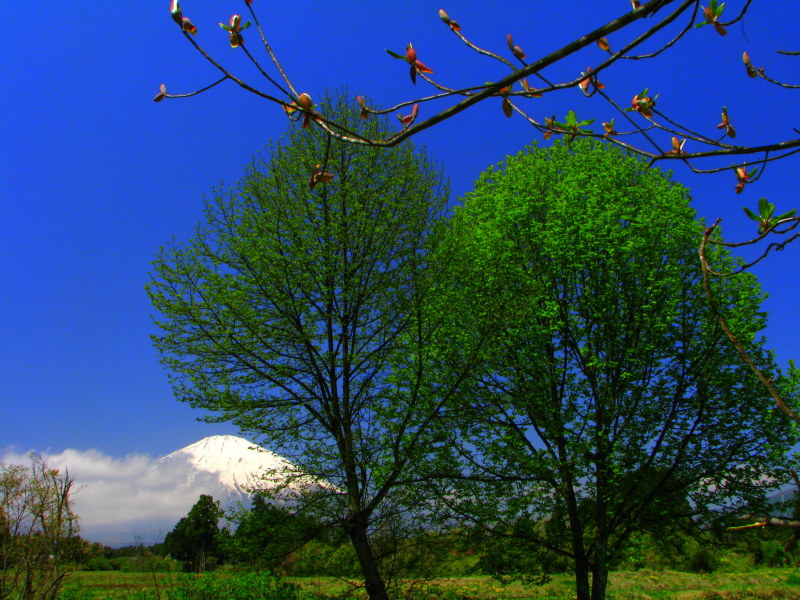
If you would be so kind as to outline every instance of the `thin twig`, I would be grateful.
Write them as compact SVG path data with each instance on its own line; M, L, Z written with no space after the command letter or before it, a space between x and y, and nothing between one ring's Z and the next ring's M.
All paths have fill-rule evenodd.
M709 276L709 264L706 253L706 249L709 238L722 219L717 219L713 225L705 230L699 252L701 264L704 290L712 312L739 355L755 375L774 400L779 408L791 419L800 425L800 415L790 408L773 384L771 377L767 377L756 365L730 327L726 319L720 312L711 288Z

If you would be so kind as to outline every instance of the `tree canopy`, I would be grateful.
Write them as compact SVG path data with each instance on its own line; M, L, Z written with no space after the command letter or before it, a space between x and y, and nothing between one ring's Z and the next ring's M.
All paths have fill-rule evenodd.
M486 367L475 374L461 404L446 416L454 431L448 459L459 465L460 482L444 487L441 498L458 514L506 533L521 519L547 522L547 526L526 528L524 536L574 561L579 600L604 597L608 570L634 530L657 528L680 516L710 519L714 508L742 506L757 501L776 480L776 468L796 438L786 420L726 340L704 295L696 243L702 229L689 205L689 193L662 172L610 145L577 139L545 149L532 146L485 172L456 214L452 230L465 239L463 251L472 258L471 274L462 280L472 294L503 310L505 324L487 349ZM758 333L765 324L761 293L753 275L746 274L719 284L717 305L760 366L777 370ZM735 262L717 245L714 260L732 267Z
M432 341L453 316L431 300L438 288L430 256L435 248L434 230L444 216L448 195L439 168L427 157L407 143L391 150L353 146L329 137L322 129L293 126L287 138L271 145L269 157L255 161L235 188L217 192L207 203L205 220L190 241L162 249L149 290L163 333L153 339L172 375L176 397L211 413L209 420L229 420L268 442L270 447L292 458L304 475L315 479L318 485L301 490L299 473L273 473L295 492L305 509L317 511L345 530L352 541L372 599L386 596L371 538L408 523L401 512L422 506L415 487L399 485L411 477L417 456L429 451L430 424L454 392L473 359L466 344L434 355ZM375 136L389 127L385 119L362 121L338 95L324 101L325 108L353 129ZM312 166L322 156L327 167Z
M272 570L294 551L313 538L321 529L320 524L293 512L287 507L273 501L269 498L257 493L252 499L252 506L247 510L242 510L233 516L237 526L231 540L231 553L233 558L257 567L265 567Z
M265 79L259 83L243 76L207 50L207 41L176 0L170 2L171 17L187 41L221 74L220 78L189 93L170 93L162 83L154 100L187 98L229 81L262 99L281 106L291 118L321 127L330 135L350 143L390 147L473 108L480 103L497 102L506 118L522 118L547 140L554 136L570 140L580 137L600 138L648 158L650 163L680 161L697 174L727 173L736 184L730 188L738 194L762 177L769 162L794 156L800 149L797 130L779 133L769 139L743 141L727 108L733 98L720 98L719 123L706 122L699 126L676 114L675 104L669 109L660 104L658 89L667 84L643 76L633 95L608 90L600 78L628 63L644 65L663 56L674 56L675 48L691 44L692 35L708 35L720 41L734 25L743 28L756 9L749 0L737 3L709 0L707 7L699 0L630 0L630 5L622 0L610 9L611 20L589 24L586 32L557 48L532 54L521 32L507 33L505 48L479 43L468 25L440 8L438 18L460 44L501 71L464 83L449 82L430 67L437 56L426 55L424 62L410 41L402 53L386 48L387 55L406 64L413 85L421 78L432 90L383 108L371 105L362 95L357 100L362 118L398 113L402 128L374 138L347 126L315 104L310 93L297 87L292 73L286 71L269 41L251 1L246 3L249 17L234 13L221 27L228 35L231 49L244 53ZM738 270L745 270L799 238L797 209L786 210L761 197L756 210L746 207L747 217L758 223L758 235L742 241L730 242L717 237L710 243L733 247L760 246L762 255ZM774 66L762 57L753 60L748 52L742 39L741 67L736 76L750 84L754 80L790 94L800 88L798 84L772 72ZM585 108L567 107L566 112L537 114L543 96L574 90L603 102L605 117L589 119ZM771 374L758 369L720 313L716 314L727 336L782 410L799 424L800 419L773 385ZM732 77L722 70L715 54L696 52L696 62L705 66L708 81ZM706 276L731 275L705 255L706 239L701 245L701 264ZM556 20L556 27L587 20L580 7L574 6L570 18ZM245 37L255 38L256 31L266 56L261 59L244 44ZM768 103L764 109L744 122L763 124L762 114L769 114ZM781 59L798 56L798 51L775 48ZM579 72L571 60L580 55L589 65ZM714 307L713 291L709 278L705 293ZM694 106L694 94L681 94L683 100ZM773 18L775 11L768 11L771 25L787 19ZM552 22L542 19L542 25L549 28ZM721 218L710 227L716 229Z
M219 502L208 495L201 495L198 500L192 507L186 517L180 519L174 528L166 536L164 540L164 549L174 558L183 562L184 570L190 572L202 572L219 562L221 557L219 520L224 514Z

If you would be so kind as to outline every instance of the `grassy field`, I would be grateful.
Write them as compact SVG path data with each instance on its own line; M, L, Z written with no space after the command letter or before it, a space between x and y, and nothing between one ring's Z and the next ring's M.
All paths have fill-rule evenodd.
M366 598L356 582L327 577L285 578L280 581L294 584L300 588L299 592L283 587L275 588L275 581L253 575L232 573L207 575L198 577L180 574L158 574L103 572L79 572L72 575L60 595L61 600L165 600L199 598L213 598L217 600L251 600L262 598L270 600L328 598ZM755 570L751 572L706 574L702 575L672 572L642 571L612 573L608 596L609 600L647 600L666 599L691 600L800 600L800 572L788 568ZM525 587L519 584L503 585L489 577L452 578L427 581L403 581L404 596L421 599L506 600L518 599L571 600L574 596L572 580L566 576L555 576L551 582L539 587Z

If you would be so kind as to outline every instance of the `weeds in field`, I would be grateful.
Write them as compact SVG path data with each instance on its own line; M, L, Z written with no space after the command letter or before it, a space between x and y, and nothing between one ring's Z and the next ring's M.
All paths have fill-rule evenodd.
M800 592L784 589L757 590L753 589L746 589L744 590L739 590L719 592L713 591L705 591L699 596L699 600L796 600L800 599Z
M274 575L245 572L215 572L198 575L176 573L170 578L162 576L158 579L158 590L154 589L151 574L105 573L78 573L61 591L57 600L158 600L159 594L161 600L363 600L364 591L333 577L283 578ZM642 570L613 573L608 595L609 600L800 600L800 570L774 568L711 574L698 574L669 571ZM405 600L504 600L519 599L542 600L569 600L574 597L574 582L569 574L555 574L551 582L538 587L524 587L518 582L504 586L487 576L440 578L396 589L397 595Z
M241 573L234 575L203 574L180 578L167 587L159 585L152 589L122 589L113 591L79 586L71 586L63 589L58 600L159 600L234 600L310 600L311 596L296 585L284 582L280 578L267 574Z

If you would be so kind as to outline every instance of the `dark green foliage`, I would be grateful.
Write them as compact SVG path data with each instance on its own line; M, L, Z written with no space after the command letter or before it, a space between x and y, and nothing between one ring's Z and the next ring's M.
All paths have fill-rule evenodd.
M472 575L480 572L477 566L479 559L478 553L479 543L473 539L462 539L461 532L455 531L437 531L423 532L412 538L405 541L393 559L395 571L403 577L434 578Z
M208 574L187 579L183 579L175 586L166 590L165 600L300 600L309 597L302 592L298 586L287 583L272 575L251 573L241 573L234 575Z
M283 581L278 577L267 573L238 573L232 574L215 572L211 573L177 576L168 579L160 578L145 589L133 591L124 589L124 585L116 584L111 590L89 588L75 585L66 587L59 596L59 600L105 600L109 598L133 600L312 600L313 596L305 593L297 586Z
M784 550L784 544L773 540L761 540L759 546L757 558L757 562L765 566L776 567L787 565L790 561L790 557Z
M97 556L88 560L85 566L85 570L92 571L110 571L115 570L113 565L110 559L104 556Z
M481 573L494 576L502 580L510 579L519 579L525 581L547 581L550 574L567 572L571 566L569 559L550 550L540 544L516 537L512 534L506 535L495 534L487 540L478 564L478 568Z
M292 555L283 567L287 574L302 576L312 576L319 575L339 577L358 577L360 573L358 559L351 544L347 541L336 542L321 540L312 540Z
M455 317L441 302L434 302L439 267L428 258L435 250L433 232L446 214L447 191L438 168L408 143L389 150L345 144L327 137L321 129L295 126L286 139L272 145L269 158L255 161L235 188L217 193L207 201L205 218L190 241L164 248L155 262L155 273L148 289L163 332L153 340L171 374L176 397L210 413L209 420L230 421L260 438L272 449L292 459L302 471L323 484L297 493L304 510L338 526L351 539L372 598L386 598L372 540L416 523L407 516L410 510L424 517L424 488L400 484L417 475L414 467L431 449L435 433L430 425L457 388L471 361L470 346L462 343L442 352L436 338ZM372 138L388 128L386 119L361 120L347 97L327 97L318 108L322 114ZM335 178L310 188L308 179L317 164Z
M217 565L220 561L220 543L222 535L219 528L219 521L223 514L220 504L207 495L201 495L197 502L190 510L187 516L181 519L172 531L167 534L163 544L164 550L174 558L182 562L185 572L202 572Z
M184 569L191 570L191 565L187 566L186 564L169 557L162 557L146 552L140 555L134 556L113 558L109 560L111 566L113 570L125 573L171 573L178 572ZM217 562L213 560L210 566L207 560L206 567L212 567ZM107 570L105 569L93 569L96 570Z
M311 540L319 537L324 531L323 525L308 516L293 512L285 507L270 501L261 494L256 494L253 498L252 505L248 510L244 510L233 516L237 526L227 545L227 552L229 560L260 569L275 571L289 556Z
M694 541L686 546L684 563L682 566L685 571L697 573L710 573L716 571L720 564L719 551L706 545L701 545Z
M455 439L448 459L459 463L463 479L444 494L456 512L505 532L522 518L548 520L547 527L515 533L524 539L570 556L576 572L578 598L603 597L608 569L621 557L631 533L644 530L655 536L690 517L717 520L713 507L740 508L759 500L771 483L764 475L772 474L795 439L785 419L731 347L709 309L702 290L697 249L703 228L694 219L687 192L659 171L611 146L586 139L544 149L532 147L485 172L455 217L452 229L472 263L462 285L502 317L484 371L475 379L460 408L449 415L448 425L459 424L460 439ZM765 322L758 285L750 274L718 283L718 304L756 361L770 372L778 371L758 336ZM715 264L731 266L731 258L717 246L713 248Z

